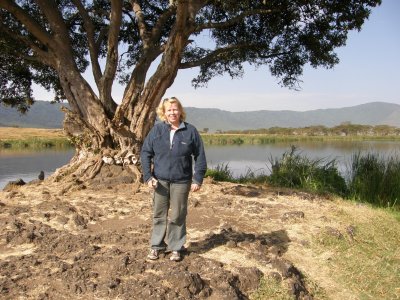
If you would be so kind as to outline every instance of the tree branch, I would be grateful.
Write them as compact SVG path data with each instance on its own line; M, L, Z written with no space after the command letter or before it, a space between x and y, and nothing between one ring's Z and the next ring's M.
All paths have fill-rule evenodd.
M205 56L197 60L192 61L183 63L180 64L179 69L186 69L200 66L204 64L216 61L222 56L225 56L237 50L253 50L258 52L258 50L266 46L262 44L249 44L248 43L244 44L230 45L223 48L219 48L209 53ZM287 54L290 52L280 52L278 53L274 53L267 55L263 55L259 53L258 58L266 59Z
M101 68L98 59L99 51L99 47L95 39L95 35L94 26L87 11L80 0L72 0L79 12L79 13L83 20L83 25L86 32L88 41L90 57L92 68L93 74L97 85L101 84L100 83L101 75Z
M3 26L0 27L0 32L2 32L7 35L10 39L15 41L16 42L20 42L27 46L27 47L32 49L32 50L38 57L26 55L23 52L15 53L15 55L22 58L23 59L36 62L44 62L39 59L39 57L43 60L50 66L52 65L51 57L48 52L45 51L41 49L30 39L26 36L23 36L19 34L14 31L12 31L7 28ZM0 22L3 21L0 15Z
M66 26L63 18L55 2L46 0L35 0L46 17L49 23L50 27L53 32L54 40L52 45L48 45L53 49L55 53L58 53L64 57L68 55L72 57L72 49L69 38L68 30ZM68 52L66 53L67 50L65 46L69 47L68 48ZM64 47L60 47L62 44Z
M113 112L113 108L111 96L111 92L113 81L115 77L116 72L118 63L118 47L120 27L122 20L122 0L111 0L111 4L110 23L108 35L108 47L106 63L105 70L103 76L101 80L101 84L99 88L100 98L106 108L107 112Z
M176 11L176 7L174 6L169 6L169 8L165 11L162 14L157 21L151 32L153 42L154 41L158 41L160 38L161 34L161 30L168 20Z
M137 0L132 0L131 3L134 13L135 13L138 24L140 37L141 37L144 47L145 48L149 47L149 38L148 40L149 33L147 29L145 21L143 12L140 5Z
M0 8L2 8L9 12L26 27L27 30L32 34L44 45L49 48L53 42L51 35L46 32L34 19L21 8L12 1L10 0L0 0Z
M233 25L237 23L241 20L249 16L257 14L268 14L272 12L273 12L273 10L261 9L251 9L253 10L248 10L244 11L240 14L235 17L232 18L227 21L218 23L213 23L211 22L200 25L195 28L194 32L200 32L206 29L221 29L228 28Z

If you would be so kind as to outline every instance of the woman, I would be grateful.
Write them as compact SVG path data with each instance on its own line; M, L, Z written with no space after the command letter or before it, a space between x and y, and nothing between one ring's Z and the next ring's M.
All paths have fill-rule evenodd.
M174 97L161 101L156 113L162 122L156 124L149 133L144 142L141 153L141 160L144 180L150 188L154 188L153 209L153 227L151 239L151 247L148 259L154 260L159 258L160 251L167 250L172 251L171 260L176 261L181 260L181 252L186 240L186 224L187 206L189 191L195 192L200 189L207 168L205 154L202 140L196 128L188 123L184 122L186 115L181 103L177 98ZM192 156L195 163L193 173ZM168 219L168 211L171 206L171 212ZM153 162L153 170L151 167Z

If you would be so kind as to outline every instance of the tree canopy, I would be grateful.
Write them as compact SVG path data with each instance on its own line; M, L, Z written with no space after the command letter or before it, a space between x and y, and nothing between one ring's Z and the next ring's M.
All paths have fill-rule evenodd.
M66 99L71 107L64 124L73 124L79 127L69 126L69 131L72 135L81 137L86 131L93 141L89 143L92 150L106 147L125 148L141 142L153 124L155 115L154 111L165 92L173 83L179 69L198 68L198 76L191 81L195 87L204 85L215 76L227 74L233 77L243 76L244 63L256 66L269 66L270 75L279 78L281 85L292 89L298 86L305 65L330 68L339 62L335 49L345 45L349 31L360 29L374 7L380 4L381 0L257 0L172 0L166 1L136 0L0 0L0 101L24 111L32 104L32 83L37 84L55 92L55 101ZM126 86L122 99L112 99L112 86L117 80ZM149 71L152 64L158 64L153 74ZM85 77L91 71L94 84Z

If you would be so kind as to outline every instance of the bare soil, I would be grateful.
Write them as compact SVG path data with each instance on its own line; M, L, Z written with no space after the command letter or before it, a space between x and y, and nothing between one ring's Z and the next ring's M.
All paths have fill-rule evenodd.
M152 192L142 184L138 193L133 193L131 184L122 183L117 185L90 185L77 181L72 186L47 180L7 189L0 194L0 299L248 299L258 287L262 276L268 276L284 283L289 293L296 299L313 299L314 295L305 282L305 275L310 276L334 299L345 299L347 295L338 287L327 271L318 264L320 258L307 255L307 247L313 235L327 225L335 228L336 224L331 224L328 215L338 207L334 200L319 198L303 193L273 189L263 186L250 186L227 183L217 183L207 179L201 190L189 196L188 238L182 262L169 261L170 253L163 253L158 261L150 261L146 259L149 249L149 240L151 229Z

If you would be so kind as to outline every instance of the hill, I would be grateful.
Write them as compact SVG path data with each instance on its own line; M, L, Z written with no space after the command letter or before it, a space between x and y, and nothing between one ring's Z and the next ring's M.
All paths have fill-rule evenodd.
M59 103L52 103L45 101L35 101L34 105L30 109L26 114L21 114L15 109L5 106L0 103L0 127L9 127L14 126L21 127L44 128L61 128L64 116L64 113L60 110L61 106L67 106L67 104Z
M350 107L331 109L322 109L306 111L302 112L286 110L282 111L270 111L266 110L243 112L232 112L214 109L186 108L189 121L200 129L207 128L211 131L220 130L235 130L254 129L276 127L291 127L296 128L317 125L322 125L328 127L332 127L348 121L353 124L368 125L388 125L400 127L400 105L396 104L381 102L374 102Z
M208 128L212 132L218 130L235 130L254 129L276 127L291 127L296 128L317 125L322 125L328 127L332 127L340 124L346 122L363 125L388 125L400 127L400 105L391 103L379 102L374 102L350 107L330 109L322 109L306 111L302 112L285 110L281 111L270 111L266 110L243 112L231 112L219 109L186 107L185 109L187 113L187 119L199 129ZM11 126L45 128L61 128L64 114L60 111L60 107L68 104L54 104L44 101L36 101L26 115L19 114L15 109L7 108L0 104L0 126Z

